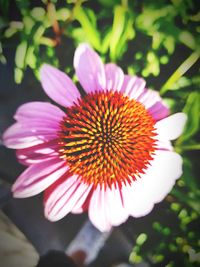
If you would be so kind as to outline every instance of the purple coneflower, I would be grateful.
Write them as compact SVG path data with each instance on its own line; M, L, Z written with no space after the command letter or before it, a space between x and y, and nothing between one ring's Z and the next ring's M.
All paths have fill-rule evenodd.
M95 51L87 44L81 44L76 50L74 58L74 65L78 79L86 94L81 96L79 91L70 78L64 73L51 66L44 64L41 69L41 81L46 94L62 108L49 103L35 102L24 104L18 108L14 117L18 121L4 133L4 143L7 147L17 149L17 156L20 162L28 167L18 178L12 188L14 197L22 198L32 196L44 191L44 199L45 215L49 220L54 221L61 219L70 212L79 213L88 210L90 220L100 231L108 231L112 226L116 226L126 221L129 216L138 217L143 216L151 211L155 203L159 202L171 191L176 179L182 175L182 158L174 152L170 140L176 139L182 132L186 119L186 114L180 113L169 116L169 110L162 101L157 92L145 88L145 80L136 76L124 75L121 68L112 63L104 65Z

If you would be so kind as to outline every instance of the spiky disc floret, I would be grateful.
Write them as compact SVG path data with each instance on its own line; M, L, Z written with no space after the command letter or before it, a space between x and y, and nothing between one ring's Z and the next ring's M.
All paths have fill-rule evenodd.
M61 123L59 135L60 140L59 145L60 156L65 159L70 168L70 172L78 175L83 182L96 185L98 184L110 187L113 183L120 185L127 182L130 183L140 175L148 165L154 151L156 142L154 130L155 121L142 104L117 92L96 92L79 99L79 103L66 110L66 115Z

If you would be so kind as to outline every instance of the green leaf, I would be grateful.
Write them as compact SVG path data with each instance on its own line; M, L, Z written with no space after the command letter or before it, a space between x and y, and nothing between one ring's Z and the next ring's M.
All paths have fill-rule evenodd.
M148 237L147 238L147 234L143 233L142 233L137 237L136 242L136 244L140 246L142 246L144 244Z
M20 84L23 78L23 71L21 69L17 68L15 68L14 73L14 78L16 83L19 84Z
M1 41L0 43L0 61L2 64L6 64L7 61L6 60L5 56L3 55L3 51Z
M85 33L88 40L94 48L100 51L101 50L100 39L99 33L97 29L94 25L94 21L91 20L86 11L83 7L79 6L76 6L74 9L74 16L76 20L78 20L82 27ZM90 12L90 17L91 15L91 10Z
M18 68L23 69L25 64L25 59L27 48L27 43L26 41L22 41L18 46L16 50L15 59L15 63Z
M70 15L70 13L69 9L65 8L62 8L56 11L56 16L57 20L63 21L67 21L65 20L69 19Z
M123 6L116 6L114 10L114 16L112 30L110 40L110 56L113 61L116 61L117 58L121 57L121 56L125 49L127 44L127 41L134 38L135 34L135 32L133 28L133 19L127 9Z
M186 31L182 31L179 36L179 40L185 45L192 49L193 50L195 50L196 46L196 42L194 37L190 32Z
M161 96L169 90L173 90L173 86L188 70L196 63L199 58L199 54L197 52L193 52L175 71L165 83L162 87L160 91Z
M108 53L107 52L109 48L111 35L111 30L110 29L105 33L104 38L102 42L102 45L101 50L102 54Z
M27 65L29 65L33 70L36 66L37 59L34 53L34 48L35 50L34 46L29 46L28 51L27 49L26 61Z
M42 21L44 19L45 13L46 13L44 8L40 7L36 7L32 9L30 13L33 18L38 21Z
M200 93L198 92L193 92L189 94L186 104L183 110L183 112L187 114L188 118L186 124L184 132L177 142L177 145L179 145L187 140L188 140L195 134L196 134L199 128L200 116Z
M184 158L183 163L183 173L182 178L185 183L185 184L192 192L196 193L198 186L197 182L196 182L194 177L193 174L192 164L190 160L186 158Z

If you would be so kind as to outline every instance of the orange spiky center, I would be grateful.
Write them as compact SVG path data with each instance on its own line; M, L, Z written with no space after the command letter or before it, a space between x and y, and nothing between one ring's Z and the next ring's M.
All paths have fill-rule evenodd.
M155 121L142 104L117 92L96 92L79 99L78 103L70 108L66 109L66 115L61 123L59 135L60 141L59 143L60 147L59 152L61 157L65 159L70 168L70 172L79 176L79 179L88 184L110 186L114 183L119 185L130 183L146 169L155 149L155 136L154 129Z

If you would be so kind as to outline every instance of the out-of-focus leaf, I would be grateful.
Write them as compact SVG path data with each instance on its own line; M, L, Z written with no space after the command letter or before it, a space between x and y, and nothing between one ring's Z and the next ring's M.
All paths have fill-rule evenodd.
M30 13L32 17L36 20L41 21L44 19L45 13L46 13L44 8L40 7L36 7L32 9Z
M25 41L21 42L18 46L16 50L15 59L16 66L21 69L25 68L24 67L25 62L25 58L27 50L27 43L28 42Z
M71 34L72 38L74 38L76 42L76 44L83 42L87 42L87 36L85 35L85 31L81 28L76 28L74 29L73 29Z
M6 29L5 33L4 34L5 37L8 38L12 37L17 31L17 29L15 28L8 27L10 28Z
M136 240L136 244L140 246L144 244L144 243L147 239L148 238L146 234L145 233L141 233L137 238Z
M199 200L195 200L191 198L186 194L179 190L175 188L173 188L171 192L171 194L175 196L180 202L184 203L188 206L192 208L194 210L199 214L200 214L200 205Z
M137 264L141 263L142 261L142 257L139 255L134 251L132 251L129 258L130 263Z
M200 20L200 12L197 13L197 14L190 16L190 20L192 21L199 22Z
M24 16L28 14L29 12L30 1L28 0L16 0L16 3L19 9L23 15Z
M155 53L153 51L149 51L147 54L147 64L145 68L143 69L142 74L145 77L150 76L148 75L153 74L154 76L158 76L158 75L160 71L160 67L159 60Z
M6 38L10 38L11 37L17 32L22 30L23 28L23 23L16 21L12 21L11 23L10 21L9 27L5 30L4 35Z
M70 17L70 13L69 9L65 8L60 8L60 9L56 11L56 16L57 20L64 21L65 21Z
M172 54L174 52L175 46L175 41L173 37L171 36L166 36L164 42L163 40L163 45L169 54Z
M0 43L0 61L2 64L6 64L7 61L6 60L5 56L3 55L3 51L1 41Z
M6 20L2 17L0 17L0 30L4 29L7 25L8 24Z
M196 63L200 56L197 52L193 52L176 70L170 77L166 82L161 89L160 93L161 95L168 91L168 90L172 90L174 83L176 83L191 67Z
M163 102L171 109L169 110L173 110L177 103L176 103L175 99L171 98L163 98Z
M186 113L188 118L186 124L184 132L177 142L177 145L179 145L189 139L195 134L196 134L199 128L200 118L200 93L198 92L193 92L189 94L186 104L183 110L184 113Z
M40 43L40 40L43 35L45 31L45 27L42 25L38 27L37 28L35 31L33 38L34 43L36 44Z
M8 14L9 7L10 3L10 1L6 0L0 0L0 8L2 12L3 16L5 16L5 18Z
M34 53L34 48L35 50L34 46L29 46L28 50L27 48L26 61L27 65L28 65L33 69L36 67L36 63L37 59Z
M16 67L14 71L14 78L16 83L19 84L20 84L23 78L23 76L24 74L22 70Z
M178 90L191 85L191 80L183 76L184 77L182 77L173 84L171 86L170 90Z
M106 31L108 32L106 33L102 42L102 45L101 50L102 54L104 54L108 51L110 43L111 34L111 30L108 30L110 31Z
M90 17L87 14L87 13L83 7L77 5L74 9L74 16L76 20L78 20L82 27L86 35L88 40L92 45L94 48L100 51L101 49L99 33L98 31L91 20L90 21Z
M23 20L24 25L25 33L29 35L31 31L32 28L35 24L34 20L29 16L25 16L24 15Z
M156 32L153 33L152 40L152 47L155 51L156 50L159 48L163 41L164 37L165 36L161 33L156 31Z
M185 183L185 184L192 192L196 193L198 188L198 184L195 180L193 176L193 173L192 164L190 160L186 158L184 158L183 165L183 173L182 178Z
M110 1L106 0L98 0L99 2L105 6L112 7L115 5L120 3L120 0L108 0Z
M133 19L125 6L116 6L114 10L114 17L111 35L110 40L110 56L113 61L114 61L121 56L124 51L126 45L128 40L133 39L135 35L135 32L133 28Z
M190 32L186 31L182 31L181 33L180 31L179 39L183 44L187 46L193 50L197 49L196 48L196 42L194 37Z

